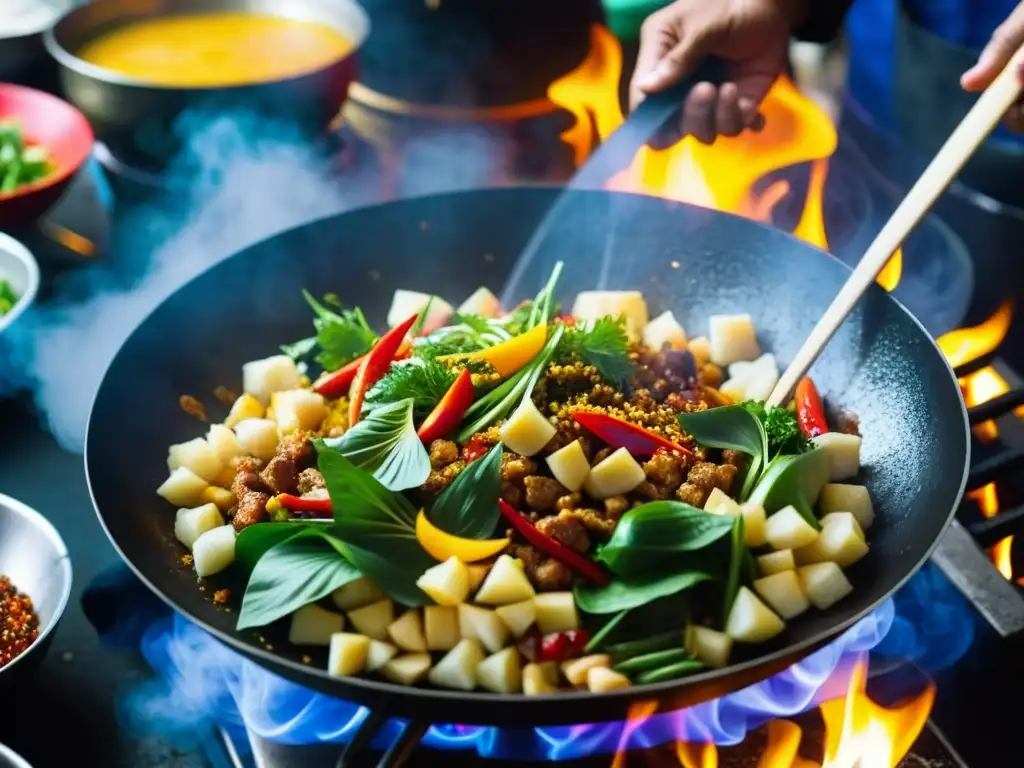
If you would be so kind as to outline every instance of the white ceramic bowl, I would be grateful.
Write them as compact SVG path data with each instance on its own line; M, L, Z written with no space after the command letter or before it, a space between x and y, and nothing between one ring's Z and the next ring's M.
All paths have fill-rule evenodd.
M10 749L2 744L0 744L0 768L32 768L32 766L17 754Z
M19 299L12 309L5 315L0 315L0 334L13 323L34 301L39 288L40 276L38 265L35 258L27 248L12 237L0 232L0 279L8 280Z

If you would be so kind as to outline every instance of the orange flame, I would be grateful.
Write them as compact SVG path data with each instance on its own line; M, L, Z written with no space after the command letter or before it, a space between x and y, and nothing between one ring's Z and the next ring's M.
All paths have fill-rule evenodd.
M999 346L1009 329L1013 311L1012 301L1001 305L989 319L974 327L957 329L946 333L938 339L938 344L951 366L958 367L989 354Z
M774 170L811 162L811 171L802 214L793 234L812 244L828 249L822 205L829 158L837 147L837 131L827 114L814 102L800 92L790 79L783 77L776 82L761 107L766 120L761 133L745 132L737 137L720 137L709 147L688 136L667 149L641 148L629 165L606 184L609 189L654 195L770 222L775 206L792 191L787 181L776 181L760 194L755 193L754 184ZM606 29L596 24L592 29L590 51L578 67L549 86L548 99L574 115L574 123L561 134L564 142L572 148L576 165L582 164L597 142L606 139L624 120L618 94L623 56L618 40ZM877 281L889 291L898 284L902 270L902 255L898 250Z

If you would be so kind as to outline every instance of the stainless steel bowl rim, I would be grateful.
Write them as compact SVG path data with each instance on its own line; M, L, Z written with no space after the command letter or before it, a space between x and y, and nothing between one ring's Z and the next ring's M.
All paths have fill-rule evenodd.
M0 493L0 509L5 509L31 521L52 543L56 554L65 573L65 577L62 581L63 587L58 604L49 623L41 629L38 637L28 649L5 666L0 669L0 676L15 668L32 653L33 648L41 646L57 625L65 610L70 599L73 581L70 557L65 543L55 527L41 513L12 497ZM2 573L2 564L0 564L0 573Z
M0 317L0 332L12 324L34 301L38 292L40 281L40 273L38 264L32 252L18 240L0 231L0 251L5 251L21 262L26 269L28 277L28 285L21 293L18 300L10 311ZM6 498L0 493L0 502Z
M25 759L8 747L0 742L0 765L7 764L12 768L33 768Z

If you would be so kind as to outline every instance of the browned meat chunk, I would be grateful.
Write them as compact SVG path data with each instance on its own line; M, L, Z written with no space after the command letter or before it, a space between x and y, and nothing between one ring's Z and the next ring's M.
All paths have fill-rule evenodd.
M426 481L422 487L422 491L429 496L435 496L441 493L458 475L466 466L462 460L458 460L442 468L432 470Z
M728 464L718 465L708 462L697 462L690 470L687 477L687 482L680 487L677 493L678 499L697 507L702 507L713 489L718 488L724 492L729 493L738 470L736 466Z
M239 460L238 465L231 489L240 503L244 496L252 490L264 492L268 490L258 473L265 467L261 460L251 457L244 457Z
M250 525L264 521L267 517L266 507L270 497L266 492L250 491L240 498L232 523L237 532Z
M511 506L517 509L521 507L523 503L525 495L524 487L520 484L502 480L500 486L500 497Z
M666 453L655 454L643 467L649 481L657 485L670 488L677 488L683 481L686 461L684 457Z
M590 539L586 529L578 520L572 518L573 512L563 512L556 516L547 517L538 521L536 525L537 530L576 551L582 553L587 551L590 547Z
M605 508L605 514L606 518L614 522L618 521L624 513L628 510L630 505L629 500L624 496L619 495L608 497L604 500Z
M277 455L286 457L291 460L301 469L310 466L314 458L314 451L306 433L301 429L282 438L277 449Z
M567 489L556 480L541 476L532 475L526 477L524 481L527 505L533 510L540 511L554 509L556 503L559 498L567 493Z
M275 493L287 493L296 486L299 474L295 462L286 456L278 455L270 460L260 475L261 481Z
M314 468L308 468L299 473L298 478L298 489L300 494L306 494L316 489L326 489L326 484L325 479L319 470Z
M509 555L522 561L525 571L531 578L537 567L545 557L540 552L530 545L509 544L508 551ZM506 534L510 536L515 533L510 529Z
M710 490L706 492L699 487L688 482L681 485L676 493L676 497L681 501L685 503L698 508L702 508L707 499L710 494Z
M575 509L559 513L558 518L566 520L578 522L590 533L602 538L608 538L614 531L617 525L617 519L611 519L606 515L595 509Z
M547 558L536 567L532 580L538 591L557 591L571 588L573 581L573 573L566 565L553 558Z
M444 467L458 460L459 456L458 446L452 441L437 439L432 442L429 449L429 456L432 469L438 469Z
M672 497L672 489L666 486L660 486L649 481L645 481L638 486L633 493L638 496L651 501L660 500L666 500Z
M742 467L747 459L747 455L740 451L725 449L722 452L722 460L727 464L738 467Z
M529 458L512 453L505 452L502 456L500 473L502 480L513 482L524 480L527 476L535 473L537 468L536 462Z
M582 501L582 495L577 492L575 493L571 493L561 496L556 502L554 508L558 511L569 510L577 508Z

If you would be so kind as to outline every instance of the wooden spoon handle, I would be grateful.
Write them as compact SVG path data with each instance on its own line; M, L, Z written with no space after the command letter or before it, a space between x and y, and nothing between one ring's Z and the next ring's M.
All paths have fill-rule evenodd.
M770 405L781 406L788 400L797 383L803 377L864 293L873 282L888 260L954 179L969 158L983 142L1023 91L1019 71L1024 61L1023 46L967 113L875 238L863 257L780 378L768 401Z

